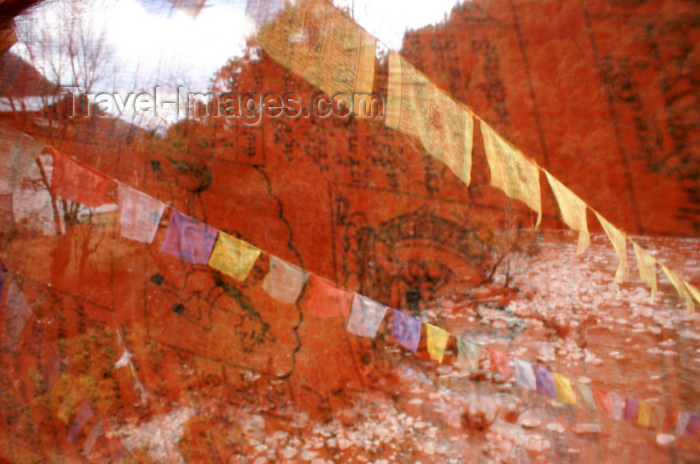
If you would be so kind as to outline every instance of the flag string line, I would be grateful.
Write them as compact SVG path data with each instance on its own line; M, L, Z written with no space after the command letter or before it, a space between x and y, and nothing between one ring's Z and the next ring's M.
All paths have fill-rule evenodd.
M485 367L510 380L514 374L517 385L565 404L570 404L608 412L614 419L621 420L622 415L627 413L628 408L612 410L610 406L610 396L623 397L607 390L593 387L578 381L565 376L499 351L484 344L470 339L466 334L459 336L393 308L384 305L360 294L339 287L334 283L306 270L298 268L307 277L328 282L353 300L346 330L356 335L374 338L377 330L386 318L386 313L390 308L393 312L392 325L392 335L399 345L408 348L398 337L395 330L397 313L403 317L412 319L419 324L418 343L423 339L421 332L425 326L427 341L427 349L431 359L440 363L452 336L456 339L458 350L456 363L472 362L471 372ZM206 262L194 263L208 266L239 281L244 281L262 252L293 268L297 267L274 255L257 248L240 239L232 237L237 241L258 251L253 260L248 259L247 272L237 275L227 272L225 268L213 267L209 261L222 237L230 237L221 230L189 216L139 190L133 188L106 174L84 165L73 158L61 154L51 147L54 156L60 155L75 163L77 168L85 169L105 177L118 186L124 186L164 206L154 226L159 229L166 205L171 211L168 235L176 226L175 215L183 216L206 226L216 232L216 242L209 250ZM667 408L664 415L656 410L662 406L624 396L635 408L633 419L625 419L629 422L649 427L651 410L656 411L656 429L666 427L669 415L675 414L675 429L676 434L696 435L700 426L700 415ZM305 296L309 307L309 280L305 278L293 302L300 302ZM370 305L375 305L379 317L371 317ZM478 348L469 355L465 353L469 344ZM593 392L597 392L601 399L593 404ZM645 415L638 414L639 404L644 406ZM434 338L443 333L441 341L436 343ZM118 204L120 215L124 213L123 205ZM368 332L363 329L362 324L370 326ZM488 366L481 360L486 358L488 353ZM178 258L175 254L166 252L163 246L162 251ZM359 321L360 330L352 321ZM682 418L686 422L678 422L678 417ZM365 307L357 302L365 301ZM122 236L126 238L122 227ZM574 394L574 385L578 394ZM431 335L434 331L439 335Z
M488 126L498 139L507 144L514 153L523 158L536 167L539 173L543 173L548 177L552 178L566 188L572 196L582 202L586 208L595 214L609 239L613 243L612 234L624 240L624 254L615 247L614 247L620 261L615 279L617 283L624 281L629 276L629 268L627 258L627 241L631 242L635 250L640 276L647 284L650 288L651 294L649 300L653 302L657 290L658 282L656 264L660 265L663 272L677 292L679 298L685 301L688 314L694 312L694 306L693 299L700 305L700 290L678 275L655 258L647 253L641 246L605 219L603 215L579 197L572 191L533 159L522 152L510 142L502 137L494 130L479 116L475 113L469 105L460 101L450 93L442 89L432 80L414 66L400 54L385 43L370 33L342 10L336 6L329 0L321 0L332 8L338 11L348 19L354 23L356 27L371 37L378 43L412 67L412 72L415 73L436 89L440 94L445 96L461 108L468 113L469 117L478 121L482 135L484 138L483 125ZM271 58L290 71L298 75L311 85L315 85L291 66L281 62L274 57L272 52L268 51L261 42L261 47L266 51ZM642 276L643 271L642 264L645 258L651 261L653 275L647 275L648 278L653 279L653 284ZM590 237L587 226L588 222L584 211L583 224L583 228L588 236ZM446 161L428 151L426 146L426 151L441 162L450 168ZM555 200L557 201L561 211L564 212L564 205L555 194ZM539 191L539 174L537 181L540 206L539 214L541 219L541 194ZM471 169L471 160L472 152L462 154L469 160L469 169ZM613 231L609 233L602 221L606 221ZM389 64L389 82L392 82L391 75L393 70L391 64ZM472 129L471 134L467 134L472 138L473 145L474 134ZM587 246L577 254L583 253L588 247ZM466 185L469 185L469 180L465 181L461 179ZM417 137L413 134L403 134L408 136ZM391 129L397 129L401 132L400 128L388 127ZM391 98L388 98L387 104L391 103ZM649 264L647 262L646 266L648 271ZM490 166L492 161L487 160ZM266 19L266 24L271 19ZM392 108L387 108L388 113ZM469 172L468 179L472 176ZM584 233L580 229L579 234ZM437 137L436 133L431 136ZM539 226L539 219L536 228ZM637 253L637 249L642 250ZM256 31L259 35L260 30ZM550 182L550 188L553 188ZM432 130L431 126L428 130ZM403 80L401 85L404 85Z

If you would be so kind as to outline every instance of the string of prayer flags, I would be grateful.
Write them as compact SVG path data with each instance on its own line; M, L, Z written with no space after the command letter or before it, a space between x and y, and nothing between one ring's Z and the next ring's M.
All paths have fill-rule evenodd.
M393 338L397 340L400 344L414 353L417 351L420 340L421 330L421 322L419 319L406 315L403 313L394 309L393 312L393 325L392 332Z
M599 214L596 211L595 214L612 244L619 259L619 264L615 275L614 282L619 283L623 282L628 277L628 266L626 250L626 238L624 234L614 226L606 220Z
M576 404L576 398L569 378L563 375L558 373L553 373L553 379L555 387L557 393L556 398L557 401L564 404Z
M240 281L244 281L255 264L262 250L242 240L220 231L213 250L208 262L209 266Z
M507 378L510 376L510 357L506 354L502 352L492 348L488 348L489 357L490 363L490 369L501 374Z
M612 417L616 420L622 420L623 418L626 402L624 398L615 392L610 392L610 397L612 409L612 414L611 412Z
M120 223L121 235L126 238L146 243L152 243L154 239L161 219L166 207L165 204L153 198L148 195L123 184L118 182L118 197L120 213Z
M650 287L650 302L654 301L658 289L657 284L656 267L656 260L643 249L635 243L632 244L636 255L640 278Z
M95 207L104 204L104 198L111 181L106 175L60 152L49 146L53 156L53 169L51 187L52 194L78 203L88 207Z
M186 262L194 264L204 265L208 264L211 253L216 241L217 235L217 230L207 224L186 215L177 210L172 209L172 215L165 239L162 245L162 251Z
M608 391L597 387L592 387L593 396L595 404L597 409L608 414L609 415L613 415L612 400Z
M269 271L263 282L263 288L272 298L285 303L295 303L300 295L307 278L308 274L300 268L285 261L271 254L269 261Z
M578 242L576 254L579 255L585 251L590 245L590 236L587 224L587 204L549 173L545 171L546 176L558 203L564 223L571 229L579 232Z
M450 337L450 333L436 326L430 324L426 324L427 348L429 354L432 359L440 363L442 363L445 351Z
M340 10L325 0L301 0L294 4L288 3L286 8L279 12L276 19L263 25L258 35L258 41L267 54L280 65L297 74L332 98L339 94L344 94L353 99L352 95L371 94L373 89L376 55L377 39L362 29L359 25Z
M535 374L536 382L536 388L538 393L551 398L555 398L557 395L553 377L552 373L548 370L540 366L535 365L533 368Z
M330 95L344 94L353 101L354 112L360 116L358 101L372 100L377 40L341 11L326 0L302 0L292 3L275 0L264 8L261 0L249 0L246 12L261 27L257 37L261 46L273 60ZM428 153L444 162L466 185L470 183L474 115L392 50L389 55L389 80L385 124L389 127L419 138ZM536 228L541 223L542 211L538 165L499 136L484 120L479 122L491 175L491 184L505 192L507 196L522 201L538 213ZM551 175L546 173L558 202L564 220L569 227L579 232L577 254L582 253L590 244L585 203ZM616 284L624 281L628 273L625 235L596 213L620 259L615 278ZM690 307L692 300L686 299L686 304Z
M477 345L468 341L462 337L457 337L458 356L457 363L460 367L473 371L477 370L479 367L479 361L481 348Z
M374 338L382 321L388 308L380 303L356 293L353 299L351 311L347 326L347 330L354 334L370 338Z
M537 385L535 375L532 366L529 362L515 358L514 361L514 365L516 377L516 381L521 387L526 388L530 390L537 390Z
M694 310L694 304L691 296L684 284L684 281L676 274L664 265L660 263L663 271L669 280L676 290L679 297L685 301L688 313L692 313Z
M595 410L596 406L592 389L590 385L579 382L575 382L575 390L577 397L577 403L586 405L589 410Z
M509 197L522 201L538 214L536 228L540 224L542 216L541 195L539 180L539 168L535 163L527 158L519 151L503 139L489 126L481 120L480 124L484 147L491 174L491 185L500 189Z
M426 151L449 167L466 185L470 185L472 161L473 118L470 112L434 84L422 73L416 69L395 52L391 51L389 57L389 81L385 125L408 135L417 137L422 143Z
M349 312L353 294L336 286L329 281L312 274L311 285L311 293L306 305L309 310L318 317L324 318L338 316L347 316Z
M649 427L651 423L652 409L652 405L649 403L644 401L640 401L639 404L637 418L637 424L643 427Z

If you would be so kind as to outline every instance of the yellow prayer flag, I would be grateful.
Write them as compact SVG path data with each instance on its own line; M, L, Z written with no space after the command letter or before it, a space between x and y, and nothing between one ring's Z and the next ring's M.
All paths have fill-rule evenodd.
M643 427L649 427L651 422L652 405L644 401L640 401L638 407L637 424Z
M450 333L440 328L430 324L425 324L427 336L427 349L431 358L441 363L443 359L444 352L450 337Z
M282 66L299 75L307 81L320 89L332 98L339 94L343 94L352 99L354 94L369 94L373 90L376 56L376 39L364 30L354 21L331 3L324 0L300 0L293 4L289 3L274 19L263 26L258 35L258 41L270 57Z
M572 388L571 383L569 378L561 374L553 373L554 382L557 395L556 400L562 403L569 404L576 404L576 397Z
M389 127L408 135L419 138L427 152L450 168L466 185L470 184L472 160L473 126L473 118L468 109L439 88L422 73L407 62L396 53L392 51L389 56L389 81L385 123Z
M683 280L676 274L664 265L660 263L662 270L676 290L679 297L685 301L688 313L694 312L694 305L693 300L685 285Z
M700 290L699 290L695 287L686 281L684 281L684 283L687 289L693 297L698 304L700 304Z
M612 244L619 259L619 264L615 276L614 283L622 283L628 276L628 265L626 249L626 237L624 233L619 230L596 212L595 214Z
M587 225L587 204L565 186L552 176L549 172L545 171L546 176L559 205L563 220L566 225L572 229L579 232L577 251L577 255L581 254L587 249L590 244L590 236Z
M507 196L524 202L532 209L538 213L536 228L540 224L542 216L541 195L539 180L539 169L536 163L527 158L519 151L499 136L492 128L482 121L480 124L484 147L490 169L492 185L504 191Z
M657 284L656 267L655 269L656 260L635 243L633 243L638 265L640 278L650 287L650 302L653 302L658 289Z
M209 266L240 281L244 281L252 268L261 252L259 249L244 241L219 231L217 240L214 248L209 260Z

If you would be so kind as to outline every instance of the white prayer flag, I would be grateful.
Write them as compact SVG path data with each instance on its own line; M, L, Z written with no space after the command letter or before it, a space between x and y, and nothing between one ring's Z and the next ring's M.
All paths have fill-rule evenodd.
M121 183L118 183L118 191L120 214L120 224L122 236L134 240L147 243L151 243L154 239L157 231L158 225L165 210L166 205L142 192L135 190Z
M375 301L361 295L355 294L352 305L351 313L347 325L347 330L352 333L357 335L371 338L375 337L378 329L386 313L387 307Z
M302 290L307 277L307 273L298 267L287 262L275 256L270 256L269 272L266 277L263 283L263 289L272 297L284 303L295 303Z

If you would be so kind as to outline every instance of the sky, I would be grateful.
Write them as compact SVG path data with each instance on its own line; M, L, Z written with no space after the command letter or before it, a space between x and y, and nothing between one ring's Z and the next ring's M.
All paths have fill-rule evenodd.
M129 92L152 88L157 85L169 87L173 93L176 85L182 85L194 92L207 91L212 75L224 65L229 58L240 54L244 48L246 36L254 32L254 26L245 16L246 0L208 0L199 14L194 17L163 0L92 0L86 2L85 21L96 35L103 34L110 54L108 59L101 59L106 77L101 83L100 91ZM457 0L333 0L337 7L352 9L356 21L391 49L400 50L404 31L442 22ZM58 43L60 32L65 29L64 22L72 15L66 13L68 6L77 0L48 0L21 21L18 29L19 43L11 50L29 60L28 48L21 43L36 42L43 35ZM50 62L60 62L59 51L51 50L42 57L35 57L31 62L44 61L37 66L51 81L57 81Z

